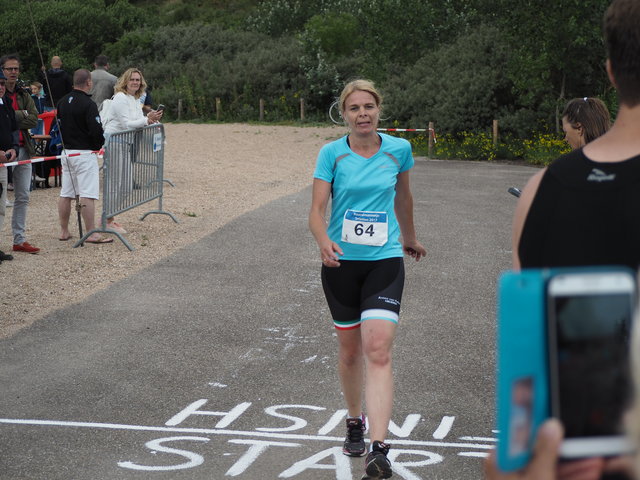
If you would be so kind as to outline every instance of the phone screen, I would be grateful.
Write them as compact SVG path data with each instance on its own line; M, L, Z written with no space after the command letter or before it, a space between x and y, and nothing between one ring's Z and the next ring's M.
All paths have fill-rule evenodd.
M631 293L606 293L583 295L578 294L550 296L550 312L555 318L555 331L557 351L556 356L556 404L560 418L564 425L566 437L592 437L618 435L622 433L622 417L630 401L631 387L629 355L633 307Z

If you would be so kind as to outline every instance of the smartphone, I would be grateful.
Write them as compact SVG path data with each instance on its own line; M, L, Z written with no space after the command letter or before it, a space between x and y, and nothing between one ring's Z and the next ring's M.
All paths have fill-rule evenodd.
M636 282L631 270L565 273L550 277L547 287L547 321L551 414L563 423L566 437L561 446L560 457L568 459L595 456L607 456L631 453L632 447L624 435L623 419L631 400L632 386L630 367L630 343L636 296Z
M165 105L161 104L159 104L156 110L161 111L163 111L165 109Z

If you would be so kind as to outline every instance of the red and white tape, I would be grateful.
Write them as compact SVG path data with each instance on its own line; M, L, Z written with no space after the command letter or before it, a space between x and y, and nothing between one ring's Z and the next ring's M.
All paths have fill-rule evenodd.
M22 165L26 164L39 163L45 161L55 160L60 159L72 157L82 155L81 153L72 153L74 154L63 155L44 157L37 157L30 159L17 161L6 163L0 163L0 167L8 167ZM90 153L94 153L101 154L102 150L100 151L93 151Z

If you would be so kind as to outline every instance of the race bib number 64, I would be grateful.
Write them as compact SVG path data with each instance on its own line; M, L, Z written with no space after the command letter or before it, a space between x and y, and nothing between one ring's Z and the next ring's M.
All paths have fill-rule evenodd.
M341 240L348 243L375 246L382 246L388 241L388 216L386 212L357 211L353 210L347 210L344 215Z

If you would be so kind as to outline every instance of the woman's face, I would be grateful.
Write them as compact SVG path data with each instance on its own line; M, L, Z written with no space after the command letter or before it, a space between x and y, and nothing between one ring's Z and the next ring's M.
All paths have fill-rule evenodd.
M583 129L581 126L575 127L569 122L566 116L562 120L563 128L565 135L565 141L570 145L573 150L580 148L585 145L583 133Z
M135 72L133 73L132 73L130 78L128 82L127 83L127 93L131 95L133 95L139 91L141 83L141 76L139 73Z
M353 133L364 134L375 132L378 125L380 109L376 103L375 97L369 92L359 90L350 94L346 99L344 106L343 116L349 127Z

